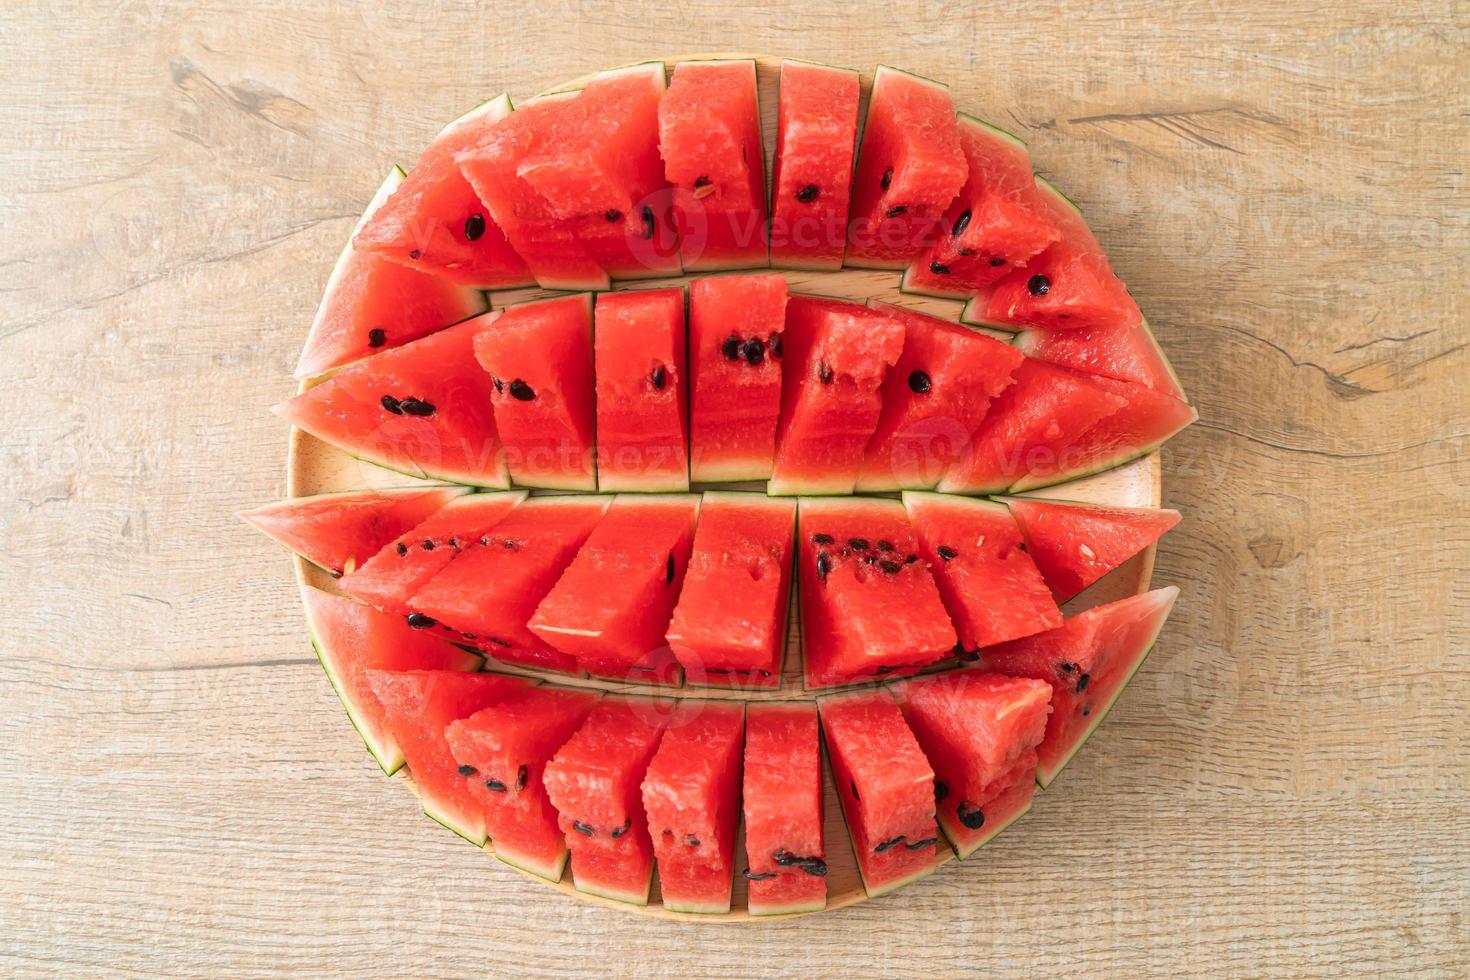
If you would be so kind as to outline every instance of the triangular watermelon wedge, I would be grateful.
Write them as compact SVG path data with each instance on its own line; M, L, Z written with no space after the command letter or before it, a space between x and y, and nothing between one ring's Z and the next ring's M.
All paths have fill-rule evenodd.
M1024 533L1029 553L1059 604L1067 601L1155 542L1182 519L1179 513L1170 509L1108 507L1077 503L1005 497L1004 501Z
M1180 400L1186 399L1177 376L1158 344L1145 319L1136 324L1072 329L1027 329L1017 334L1013 344L1028 356L1091 374L1139 383Z

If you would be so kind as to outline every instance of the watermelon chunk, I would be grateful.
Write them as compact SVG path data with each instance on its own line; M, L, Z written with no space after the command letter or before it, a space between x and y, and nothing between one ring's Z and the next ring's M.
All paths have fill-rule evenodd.
M1028 329L1017 333L1015 346L1031 357L1091 374L1140 383L1161 393L1186 401L1180 382L1158 344L1145 319L1134 326L1123 325L1060 329Z
M1029 555L1019 526L1005 506L989 501L931 493L905 492L904 505L921 538L921 555L931 564L939 591L956 629L962 649L967 651L1055 628L1062 624L1062 615L1042 575Z
M943 223L945 212L967 181L968 167L962 147L954 106L946 85L881 65L875 72L854 182L846 265L870 268L902 268L924 250L933 246L951 229Z
M936 816L934 772L890 693L881 689L825 696L818 703L828 756L865 890L870 897L882 896L935 871L939 844Z
M882 384L882 413L867 447L855 488L861 492L932 488L969 445L971 436L982 422L993 399L1012 383L1013 373L1025 357L1013 347L944 320L904 308L873 302L872 308L904 325L905 337L901 355Z
M600 294L595 307L595 352L598 483L603 492L645 491L652 492L687 491L689 486L687 440L685 296L681 288Z
M383 711L390 733L400 747L427 816L479 847L487 840L484 807L469 793L445 738L445 729L451 722L466 717L529 686L532 681L502 675L431 670L392 671L367 670L366 678Z
M484 487L507 487L510 482L491 407L491 380L473 360L473 339L484 318L475 318L347 367L320 384L275 407L275 411L301 430L358 458L413 476Z
M1069 619L1059 628L982 651L981 669L1012 677L1028 677L1046 681L1054 688L1045 738L1038 747L1037 781L1043 789L1050 785L1101 722L1151 650L1180 590L1170 586L1093 608Z
M696 482L732 482L767 479L771 476L777 421L781 408L783 335L787 303L786 279L778 274L695 279L690 285L689 335L691 382L691 479Z
M724 913L730 910L737 825L740 814L739 799L744 720L743 703L683 701L674 713L643 778L641 792L658 868L663 906L674 911L701 913Z
M545 685L520 691L464 719L451 722L445 730L446 739L467 789L482 809L495 856L507 864L552 881L561 881L567 858L566 844L543 781L544 767L555 752L579 729L601 695L597 692Z
M483 318L474 340L474 357L492 379L491 403L512 480L520 485L575 490L595 490L597 486L594 464L595 414L593 403L592 312L591 293L511 306L497 317Z
M875 498L806 498L799 504L798 559L802 638L807 689L826 687L876 676L908 673L949 655L958 640L903 506L898 501Z
M779 686L786 635L786 620L796 502L752 493L708 492L703 496L688 569L666 636L690 683L754 688Z
M749 268L769 264L765 231L767 216L764 162L755 62L750 60L681 61L673 71L669 88L658 106L659 146L668 183L673 186L673 211L685 271Z
M571 856L575 886L579 891L640 905L647 904L653 869L654 856L640 788L667 719L657 703L651 699L609 696L598 703L582 725L544 767L543 781Z
M962 860L968 857L1029 810L1035 789L1036 747L1044 737L1052 691L1045 682L963 670L905 681L893 687L904 716L934 770L938 823Z
M772 494L851 494L864 461L864 452L880 419L883 401L880 389L890 368L898 361L904 345L905 329L903 323L851 302L794 295L787 306L781 407L775 463L767 491Z
M780 72L777 146L775 155L770 243L771 263L789 268L835 270L841 266L845 249L861 86L856 71L784 59Z
M1181 520L1179 512L1170 509L1106 507L1077 503L1008 498L1004 501L1024 533L1028 552L1059 604L1067 601L1137 554L1152 545Z
M306 587L303 592L310 638L328 679L371 754L386 774L392 775L404 765L404 757L366 675L369 670L400 671L418 669L458 671L479 671L480 659L436 637L409 628L400 617L385 614L350 599Z
M743 871L748 883L747 909L751 915L772 915L816 911L825 908L827 867L823 833L823 790L816 703L812 701L750 703L747 713L743 773L743 806L748 867Z
M338 492L291 498L239 513L239 517L310 562L336 576L352 571L404 532L416 526L453 499L467 492L464 487L416 487L392 489Z

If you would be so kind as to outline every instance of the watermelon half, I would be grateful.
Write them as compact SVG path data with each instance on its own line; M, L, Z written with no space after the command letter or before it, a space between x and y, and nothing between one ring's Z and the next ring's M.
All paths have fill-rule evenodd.
M1024 533L1028 552L1059 603L1066 602L1135 555L1154 544L1182 519L1180 513L1170 509L1107 507L1076 503L1005 497L1004 501Z
M817 708L815 702L753 702L747 709L743 767L743 808L748 866L743 873L748 882L747 907L750 915L778 915L821 910L826 906L828 869L824 839L823 785Z
M598 487L604 492L681 492L689 489L685 297L683 289L652 289L598 295L595 310L595 366Z
M845 250L860 97L859 74L853 70L784 59L780 69L777 142L773 174L770 238L771 263L788 268L834 270L841 267Z

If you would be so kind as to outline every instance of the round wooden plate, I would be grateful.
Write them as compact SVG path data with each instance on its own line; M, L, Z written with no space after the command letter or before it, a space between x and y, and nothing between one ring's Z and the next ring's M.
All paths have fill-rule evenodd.
M360 461L293 428L288 451L287 494L292 497L333 491L412 485L421 482ZM962 302L902 294L898 288L899 272L845 269L834 272L774 270L785 275L792 291L865 301L876 298L956 321ZM1162 486L1158 452L1112 470L1029 494L1038 497L1124 506L1160 506ZM779 690L750 692L690 687L674 690L589 679L574 679L497 666L497 670L545 677L554 682L665 697L732 699L751 701L812 699L802 688L799 624L793 615L789 627L786 664ZM829 769L825 767L825 833L828 861L828 910L854 905L866 898ZM671 919L759 922L781 917L751 917L745 909L745 880L737 873L731 911L717 916L675 912L662 908L656 882L648 906L636 906L578 892L574 887L572 870L557 884L528 874L532 879L571 895L623 910ZM1156 553L1149 547L1064 608L1068 614L1148 589ZM736 58L757 61L768 176L775 140L779 57L733 53L708 53L664 58L669 68L682 61ZM333 578L300 558L295 559L297 586L336 591ZM557 294L537 288L495 292L490 297L493 308ZM687 277L614 284L616 290L682 285ZM552 93L580 88L593 76L589 75L547 90ZM736 869L746 866L743 840L737 843ZM942 845L938 861L943 866L956 856ZM862 72L863 104L873 75ZM983 863L983 848L969 861ZM406 767L399 776L412 785Z

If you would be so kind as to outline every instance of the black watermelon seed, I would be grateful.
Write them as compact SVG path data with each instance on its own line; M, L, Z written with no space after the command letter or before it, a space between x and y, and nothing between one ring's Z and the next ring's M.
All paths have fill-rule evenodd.
M946 561L952 560L958 556L958 552L954 549L946 545L942 545L937 549L937 553L940 558Z
M589 837L595 835L595 829L578 821L573 821L573 829L579 833Z
M617 828L615 828L610 832L610 836L615 839L619 838L631 828L631 819L626 819L624 824Z
M813 184L808 184L799 190L795 196L796 200L802 203L810 203L819 197L819 189L817 185Z
M942 801L948 796L949 790L946 784L940 781L936 780L934 786L936 803Z
M860 795L856 785L855 780L850 780L850 790L855 800L861 800Z
M739 360L741 356L741 342L738 336L732 334L724 340L721 346L721 351L724 357L729 360Z
M407 545L400 541L396 546L396 550L399 555L402 556L406 555L408 551Z
M1034 296L1042 296L1048 294L1051 284L1049 278L1044 275L1039 274L1031 276L1028 281L1027 286L1028 292Z
M964 257L967 257L973 254L974 250L966 247L963 247L958 250L957 254Z
M484 783L487 789L494 792L507 792L507 786L501 781L494 779L489 779Z
M957 815L961 823L968 829L977 830L983 826L985 817L982 810L968 801L962 801L957 808Z
M409 614L406 618L407 625L414 629L426 629L437 625L437 621L430 617L421 613L415 612Z
M971 219L971 210L966 208L956 219L952 228L952 235L956 237L960 236L966 230Z
M902 843L906 840L906 835L902 835L880 842L874 849L875 853L882 853Z
M743 357L749 365L754 366L759 365L764 359L766 346L759 338L753 338L746 342L742 350Z
M918 556L915 554L909 554L904 560L904 564L913 564L918 560Z
M409 256L411 260L417 260L421 258L421 250L415 249L410 251Z
M857 537L848 539L847 545L854 551L865 551L869 549L870 545L868 539Z
M694 835L686 835L686 845L693 847L697 847L701 846L701 842Z
M479 540L480 545L483 546L488 547L490 543L490 538L487 536L482 536Z
M644 205L641 213L643 224L643 236L645 240L652 240L656 229L656 224L653 210L650 206Z
M401 403L395 398L390 395L384 395L380 400L381 406L388 412L395 415L402 415L403 411L401 407Z
M870 566L876 564L878 560L877 556L872 554L867 554L862 557L863 563Z
M426 551L433 551L435 547L434 540L425 538L421 543L423 549Z
M605 220L610 223L614 223L622 219L622 212L616 209L610 209L604 213Z
M818 877L826 877L828 873L828 868L826 863L822 859L816 858L808 858L802 860L798 865L804 872L810 875Z
M832 383L834 375L832 368L823 359L818 366L818 378L823 385Z
M1060 670L1065 673L1069 673L1077 670L1078 668L1076 664L1068 662L1064 662L1060 664Z
M1006 260L1001 257L993 257L989 260L989 264L993 267L999 267L1006 264Z
M1027 545L1023 542L1016 545L1016 550L1023 553L1027 551Z
M932 386L932 381L929 374L921 370L916 370L911 372L908 378L908 385L913 393L926 393L930 391Z
M508 539L502 542L503 547L508 550L517 550L520 546L520 542L512 539Z
M674 557L671 552L668 556L666 567L666 584L672 584L674 580L676 572L676 565Z
M1081 694L1086 688L1090 681L1090 674L1084 673L1079 678L1076 685L1075 692Z
M888 168L883 174L880 180L880 186L882 190L887 190L891 184L893 173L893 168Z
M938 275L949 275L951 271L949 266L936 261L930 263L929 269L931 273Z
M655 390L661 390L665 387L667 380L667 369L662 365L658 365L653 370L650 376L650 383Z
M382 347L386 342L386 332L380 328L374 328L369 331L368 340L370 348L375 349Z
M470 241L476 241L483 235L486 229L486 220L483 214L476 213L468 217L465 223L464 231L466 238Z
M512 647L512 643L496 637L489 637L489 642L496 645L506 648Z
M536 396L534 390L527 383L520 379L515 379L510 383L509 390L512 397L520 401L529 401L534 400Z
M447 542L452 549L457 551L460 550L460 544L456 538L452 537Z
M701 175L695 179L693 187L700 188L709 185L711 182L710 177Z
M824 551L818 553L816 560L816 572L819 581L824 583L831 569L831 560L829 555Z
M886 217L891 218L899 216L905 213L907 209L906 206L900 205L889 208L886 213Z
M780 333L776 333L771 336L768 346L771 357L775 359L780 359L782 352L782 338Z
M470 777L477 774L477 769L473 766L461 764L458 768L458 774L463 777Z
M822 533L819 533L812 535L811 540L813 543L821 545L828 545L832 544L834 539L829 535Z
M743 872L743 876L750 881L758 881L772 879L778 876L776 872L769 872L759 873L753 872L747 867Z
M918 850L937 845L938 841L938 837L933 837L905 844L906 849L910 851Z
M779 866L786 867L793 866L801 862L803 859L786 851L784 848L778 848L773 854L773 860Z
M1090 706L1084 707L1081 713L1084 718L1090 715Z
M894 546L891 542L881 538L877 543L877 547L880 552L891 552L894 550Z
M504 383L502 379L498 377L492 377L494 389L497 393L502 393L504 390Z
M520 765L517 772L516 787L518 791L525 788L528 778L528 771L526 765Z
M435 413L436 407L431 403L411 396L400 403L400 408L404 414L417 417L429 417Z
M882 571L887 574L897 574L900 570L902 566L897 562L889 560L883 560L878 564Z

